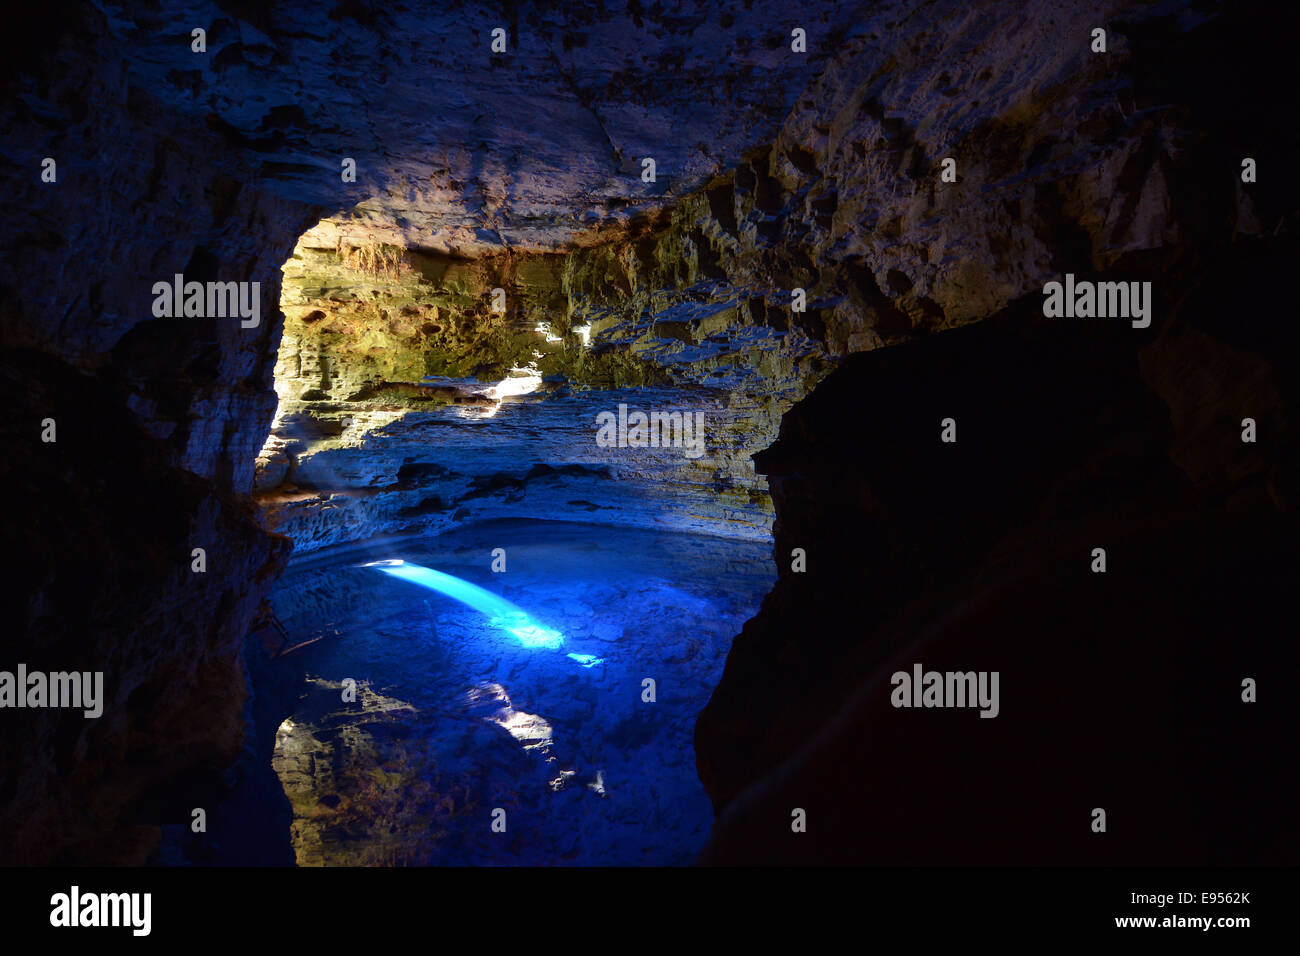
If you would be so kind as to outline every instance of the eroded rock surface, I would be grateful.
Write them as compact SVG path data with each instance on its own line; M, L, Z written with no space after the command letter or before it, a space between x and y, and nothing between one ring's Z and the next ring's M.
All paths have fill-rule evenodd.
M699 770L721 814L705 860L720 863L929 862L1243 863L1294 859L1300 840L1286 807L1298 784L1294 765L1269 756L1296 716L1291 700L1244 704L1243 679L1292 673L1298 664L1287 608L1300 561L1296 548L1297 443L1294 351L1265 318L1267 300L1185 277L1197 293L1174 327L1137 349L1127 328L1072 328L1015 312L915 344L854 356L786 417L780 440L757 461L771 481L777 509L776 554L807 549L806 574L778 561L782 579L734 644L723 678L696 726ZM892 676L919 663L928 670L1000 672L1001 712L990 720L966 710L894 708ZM1296 253L1290 248L1240 250L1232 275L1261 279ZM1272 421L1267 450L1241 441L1244 417ZM1212 333L1235 303L1242 306L1229 345ZM1087 824L1095 806L1113 821L1104 841ZM792 807L808 813L807 834L790 833ZM942 443L940 422L953 415L958 441ZM1105 549L1106 573L1094 573L1097 547ZM861 441L840 439L851 422Z
M489 384L527 367L552 384L533 398L542 404L578 385L582 402L549 408L545 434L566 434L558 449L515 444L512 472L477 471L471 481L516 487L536 465L556 469L594 460L581 450L583 429L595 440L594 414L623 398L585 390L648 385L686 389L679 401L715 416L708 462L668 460L653 453L594 455L620 482L611 501L585 487L527 502L530 513L571 517L571 501L592 501L607 521L635 520L642 503L662 523L729 534L764 534L772 516L765 486L749 459L773 441L781 415L847 354L896 344L986 318L1068 271L1084 279L1152 267L1197 234L1260 236L1285 210L1276 193L1242 190L1226 172L1250 146L1201 99L1196 63L1216 26L1172 5L1119 5L1100 11L1031 2L1012 14L973 10L932 20L897 4L877 6L838 38L769 141L753 140L739 161L700 181L700 188L628 221L606 221L554 252L507 242L472 259L449 258L440 244L407 235L400 245L365 239L333 217L306 234L286 269L286 335L280 358L281 424L260 465L269 523L308 550L361 534L437 528L481 513L464 499L466 483L392 494L402 465L449 465L417 447L441 441L399 410L451 404L433 419L468 418L482 390L445 391L468 375ZM1062 40L1062 32L1089 17L1112 22L1105 56ZM657 473L678 492L669 501L636 484L637 470ZM304 419L344 431L314 445L301 440ZM1209 202L1178 201L1215 177L1223 183ZM940 180L941 163L955 159L956 183ZM504 315L490 307L495 288L508 297ZM792 310L796 288L806 293L806 311ZM427 375L445 390L414 388ZM361 519L335 522L341 506ZM501 415L501 434L518 415Z
M1240 289L1218 289L1217 311L1191 328L1172 320L1200 273L1270 263L1240 286L1260 293L1255 312L1275 318L1268 290L1293 269L1294 193L1285 174L1240 182L1242 157L1279 172L1295 152L1294 131L1271 113L1295 23L1284 10L1187 2L816 4L798 10L809 54L789 53L792 12L779 3L512 9L500 16L411 4L202 4L179 0L154 7L39 5L12 22L1 78L10 200L0 292L6 379L20 399L7 429L7 463L26 491L9 532L34 571L15 581L13 661L55 649L107 671L116 713L94 727L63 715L39 717L29 758L3 761L6 833L57 816L59 838L14 845L17 859L141 859L157 822L186 819L166 794L183 775L235 753L243 698L238 646L281 563L286 543L249 525L247 495L257 487L267 521L308 548L532 508L744 535L765 535L773 511L749 456L772 442L783 414L853 353L907 345L1013 309L1062 273L1156 280L1159 337L1142 354L1142 383L1168 409L1174 437L1154 457L1241 507L1287 507L1290 458L1275 450L1230 465L1221 425L1198 416L1210 393L1220 408L1251 395L1275 435L1293 426L1286 369L1260 360L1287 341L1237 327ZM714 458L605 459L592 448L590 417L641 385L666 405L697 403L718 420ZM154 282L186 279L260 282L260 323L153 317ZM702 768L721 805L792 752L755 732L739 767L724 768L703 744ZM479 389L532 362L549 385L499 407ZM860 410L863 422L887 417L928 381L921 375ZM290 367L288 406L255 472L278 405L272 386L275 363ZM69 424L56 447L39 444L40 422L51 413ZM64 814L92 778L98 795L91 813ZM189 572L190 549L208 541L209 569L201 580ZM494 319L487 299L496 286L508 291L507 315ZM864 442L856 418L824 441ZM1105 56L1087 49L1095 25L1109 31ZM488 53L492 28L507 30L507 54ZM57 184L40 181L42 158L58 160ZM103 494L128 503L114 515L96 513ZM740 651L736 667L783 668ZM938 180L943 158L956 159L957 183ZM190 51L193 28L207 29L207 52ZM790 311L793 288L807 290L807 311ZM357 160L357 182L339 178L344 157ZM656 159L657 181L641 180L643 158ZM1272 483L1239 484L1272 468Z
M1005 100L1010 112L991 127L970 127L980 191L937 218L922 195L885 205L901 215L898 243L870 255L883 264L896 248L924 267L894 285L936 303L934 328L980 318L970 327L852 357L783 420L780 441L757 458L774 491L779 584L736 642L722 681L696 727L699 769L720 813L708 862L1249 862L1294 860L1300 839L1285 807L1297 779L1267 755L1295 714L1288 703L1252 712L1241 700L1243 678L1295 670L1294 642L1287 639L1286 582L1295 576L1296 414L1294 329L1277 321L1279 278L1294 269L1297 193L1288 187L1252 192L1239 179L1245 131L1273 126L1251 91L1276 85L1270 59L1238 41L1260 27L1259 12L1236 11L1208 19L1165 11L1124 21L1122 50L1099 75L1095 60ZM1044 320L1040 284L1021 280L1063 272L1151 281L1156 297L1149 331L1111 320ZM1003 712L990 721L969 713L892 708L890 676L919 662L932 669L1001 671ZM959 223L968 257L937 258L911 240ZM1122 805L1124 832L1093 840L1086 814ZM1092 575L1089 556L1108 539L1124 570ZM1202 69L1212 51L1233 50L1233 68L1211 82ZM1054 57L1043 53L993 77L1030 77ZM1243 441L1246 420L1270 422L1268 447ZM1068 140L1041 137L1068 116L1070 160L1054 159ZM791 834L791 807L809 811L808 834ZM807 574L792 573L787 554L807 548ZM1258 145L1273 153L1295 139L1290 131ZM1006 190L1027 192L1003 209L989 200ZM941 443L941 422L953 417L958 443ZM1251 592L1250 609L1230 604L1228 593ZM1270 36L1293 28L1288 14L1274 19Z
M286 269L286 333L276 374L282 402L271 439L259 462L259 484L269 526L293 538L300 552L373 534L439 528L498 510L541 517L588 517L611 523L653 523L742 537L766 537L771 517L765 485L753 472L751 455L772 440L781 412L811 387L827 368L825 344L794 323L775 290L732 285L724 268L679 256L717 226L703 197L685 205L670 226L644 239L567 255L507 256L468 263L390 249L391 266L354 266L360 250L312 249L310 233ZM607 448L598 444L598 416L622 405L629 411L677 413L704 427L688 434L673 426L670 448ZM508 290L505 315L491 311L492 289ZM535 490L525 502L518 493L528 484ZM635 257L634 244L654 254Z

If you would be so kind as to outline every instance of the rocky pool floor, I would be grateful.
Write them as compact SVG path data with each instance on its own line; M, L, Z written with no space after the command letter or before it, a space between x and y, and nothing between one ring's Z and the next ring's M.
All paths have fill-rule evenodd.
M272 764L293 809L292 844L298 864L482 865L671 865L692 863L707 838L712 811L695 769L693 725L720 677L729 646L776 579L769 543L554 522L488 522L430 538L375 545L291 567L274 594L273 605L293 644L316 640L284 658L305 676L293 713L277 730ZM396 559L453 575L511 601L563 642L557 647L527 646L500 621L428 587L390 576L365 562ZM491 570L497 548L504 549L505 572Z

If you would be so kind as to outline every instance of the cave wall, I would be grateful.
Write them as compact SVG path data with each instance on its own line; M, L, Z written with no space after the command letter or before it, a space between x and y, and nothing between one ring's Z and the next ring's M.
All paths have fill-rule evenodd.
M288 325L278 368L289 421L260 467L266 521L305 551L375 534L443 529L461 521L508 512L609 522L652 520L665 526L744 536L766 535L773 519L767 488L750 459L774 440L781 416L847 354L904 343L986 318L1066 272L1101 278L1162 262L1196 236L1224 230L1243 238L1276 229L1274 190L1227 189L1195 201L1205 179L1237 169L1242 155L1281 162L1276 146L1210 106L1195 65L1212 54L1211 31L1182 4L1025 4L1013 10L955 7L922 16L903 4L873 5L829 43L823 70L812 76L770 138L659 210L597 225L559 252L523 246L467 260L415 245L357 244L356 211L328 218L304 237L288 269ZM622 399L583 392L591 404L558 405L518 422L526 437L541 427L566 434L553 448L513 445L514 468L502 468L495 457L441 480L399 481L402 466L451 467L450 454L422 450L441 441L401 410L457 400L450 394L375 389L425 374L499 376L534 360L541 375L591 389L654 385L682 389L714 418L708 460L602 453L563 423L584 417L594 440L594 414ZM520 491L537 466L603 468L616 482ZM1107 23L1107 53L1062 40L1081 23ZM488 298L497 286L508 292L507 315L493 315ZM955 159L958 182L940 181L941 162ZM805 311L790 308L796 287L808 293Z
M0 534L19 570L6 580L5 668L104 671L104 716L94 720L59 709L8 711L0 758L0 820L5 862L140 862L156 843L158 818L187 821L190 807L170 806L165 789L186 775L219 772L242 745L245 687L238 649L288 552L288 543L264 533L249 500L255 459L276 408L271 373L280 334L278 264L319 211L260 189L247 161L207 124L179 116L124 67L131 53L94 6L53 4L16 27L25 48L5 57L5 171L12 201L0 245L3 373L14 408L5 420L6 484L19 511ZM261 282L260 324L245 330L237 320L153 318L153 283L183 272L188 279ZM48 155L58 161L56 183L40 181L40 160ZM192 548L206 549L207 572L191 572ZM42 442L45 419L55 420L56 442Z
M773 486L778 584L734 645L722 681L696 725L697 765L719 813L705 863L1250 863L1295 861L1300 840L1289 806L1298 782L1293 763L1276 759L1297 715L1286 691L1260 708L1241 700L1243 678L1283 682L1298 663L1286 608L1296 575L1296 352L1283 278L1296 268L1297 191L1281 180L1260 191L1240 182L1241 157L1291 153L1295 131L1278 127L1257 91L1280 89L1283 52L1258 41L1294 32L1294 14L1237 7L1204 21L1187 14L1126 21L1105 75L1080 91L1088 69L1019 99L1023 133L994 142L971 131L986 164L999 160L998 143L1015 147L1014 177L1040 169L1027 194L1004 210L994 181L929 223L932 234L960 227L967 259L916 246L932 210L924 194L893 202L905 222L897 244L871 254L886 268L898 249L915 268L907 295L924 294L935 325L968 325L851 357L783 420L780 439L756 461ZM1153 282L1155 319L1146 331L1115 321L1044 319L1041 281L1070 272ZM892 675L920 661L926 669L1001 672L1000 716L891 707ZM1267 422L1267 439L1243 443L1243 419ZM1092 548L1107 548L1107 573L1091 572ZM1107 834L1089 828L1095 807L1110 814ZM957 443L941 442L941 421L956 419ZM1041 146L1063 115L1071 134ZM793 808L807 812L807 832L791 831ZM792 549L807 549L807 571L793 569Z
M725 672L696 729L698 767L719 811L707 863L982 863L1241 864L1293 862L1300 844L1290 805L1299 781L1293 761L1279 759L1297 716L1285 684L1299 663L1288 611L1300 562L1295 514L1297 446L1293 351L1256 351L1267 339L1229 345L1206 331L1229 305L1246 305L1257 333L1267 324L1268 294L1242 298L1234 282L1191 283L1201 302L1138 351L1122 332L1062 328L1019 310L920 343L854 356L786 417L781 439L758 460L777 501L776 553L782 578L733 646ZM973 711L896 709L891 676L918 663L928 670L999 672L1001 712L986 721ZM1281 248L1239 250L1233 277L1263 279L1299 252L1292 240ZM1243 417L1272 423L1260 446L1240 442ZM1274 689L1268 702L1242 703L1245 677ZM958 442L942 444L939 423L953 413ZM1090 813L1099 806L1108 813L1108 832L1092 833ZM807 812L807 833L790 831L794 807ZM789 555L807 549L807 571L795 574ZM1223 393L1214 405L1202 401L1206 381ZM1093 573L1097 546L1106 550L1106 573ZM1179 452L1196 435L1195 462ZM841 437L850 426L863 441L849 445Z
M397 247L348 247L329 219L304 236L285 271L286 330L275 375L282 402L272 439L259 461L258 491L269 526L293 538L298 552L385 533L440 530L461 522L503 514L660 526L740 537L768 537L772 516L765 483L753 470L751 456L774 439L781 414L831 367L826 346L789 307L790 294L742 262L742 242L715 217L718 191L725 191L730 208L718 211L733 229L754 201L724 184L687 198L659 220L601 232L602 243L561 254L520 253L466 260ZM678 410L705 415L705 453L696 457L675 449L608 449L597 446L597 415L622 403L633 409ZM454 383L469 377L488 384L526 367L545 379L539 391L491 412L491 450L482 451L482 429L445 427L491 410L492 403ZM496 287L508 297L504 315L490 308ZM530 483L537 468L548 478L541 488ZM418 467L421 481L403 480Z

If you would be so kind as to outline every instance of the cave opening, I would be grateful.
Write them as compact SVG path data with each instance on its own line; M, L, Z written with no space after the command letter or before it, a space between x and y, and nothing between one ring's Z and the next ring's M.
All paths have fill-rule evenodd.
M690 864L703 848L714 814L695 767L693 726L719 679L732 640L773 585L769 499L748 455L772 440L773 414L738 414L732 391L707 382L738 359L718 343L681 363L681 347L732 306L729 290L660 279L653 295L679 297L685 309L677 325L643 319L646 280L616 247L463 258L349 237L338 223L326 219L304 233L282 271L284 329L275 367L276 415L256 466L255 493L264 526L293 540L293 555L246 650L254 696L268 705L252 735L264 742L252 777L275 795L287 837L271 843L298 864ZM670 243L672 234L637 238L639 244ZM610 262L624 262L628 273L611 279ZM529 839L510 837L515 816Z

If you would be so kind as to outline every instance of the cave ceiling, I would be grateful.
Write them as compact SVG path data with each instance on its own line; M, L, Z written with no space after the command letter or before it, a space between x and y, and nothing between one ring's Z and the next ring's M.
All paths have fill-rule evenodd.
M202 118L250 163L265 189L328 211L321 234L468 256L513 249L555 249L580 241L599 225L624 221L661 208L731 167L748 151L772 138L806 84L854 29L854 5L814 4L797 11L798 25L818 38L805 55L791 54L789 37L797 14L775 0L746 3L629 6L617 11L595 3L493 6L456 4L437 11L423 3L225 4L215 18L210 5L165 3L152 12L127 3L105 4L112 32L132 50L129 83L181 112ZM206 56L195 56L177 24L206 28ZM356 184L341 181L344 158L356 163ZM506 53L490 53L496 29L505 30ZM643 182L644 159L656 160L655 182Z

